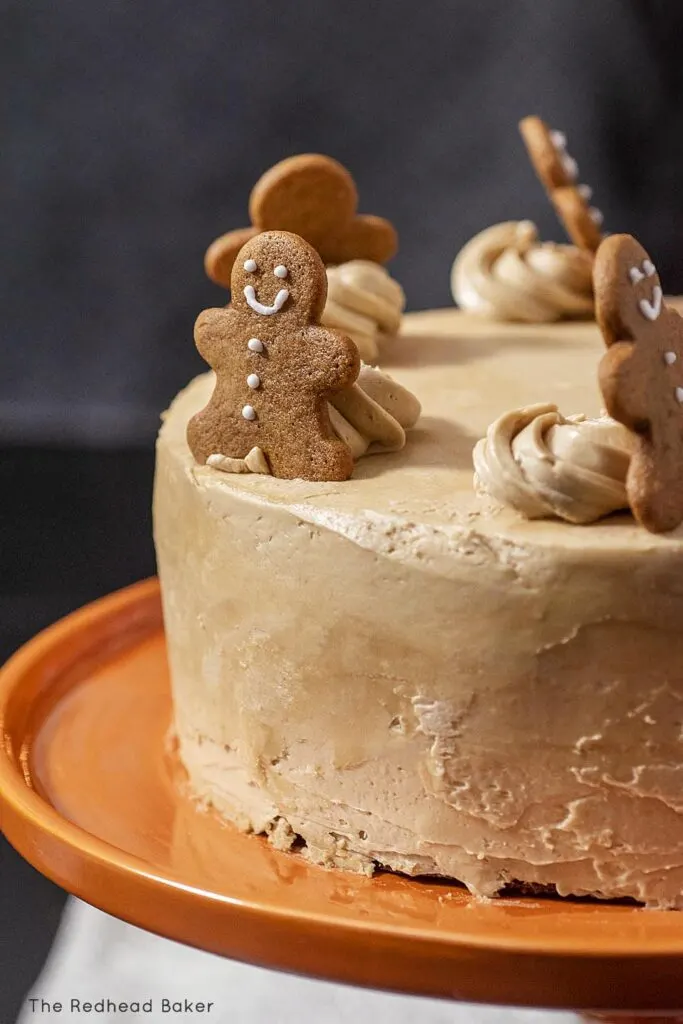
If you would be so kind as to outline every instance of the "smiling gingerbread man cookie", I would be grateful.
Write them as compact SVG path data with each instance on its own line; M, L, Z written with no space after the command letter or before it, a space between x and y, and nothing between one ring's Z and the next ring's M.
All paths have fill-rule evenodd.
M638 444L627 475L627 492L634 515L651 533L673 530L683 521L683 321L677 312L665 304L659 276L647 252L631 235L608 236L597 251L594 268L596 317L608 349L600 364L599 379L608 413L637 434Z
M354 382L361 368L356 346L342 333L319 326L327 289L325 269L316 251L298 236L287 232L265 232L247 242L239 252L231 274L232 304L226 308L209 309L200 314L195 325L195 342L200 353L216 373L216 386L208 405L189 421L187 434L189 447L198 463L205 464L212 459L255 460L260 449L274 477L327 481L348 479L354 466L351 450L337 437L330 423L327 400Z
M251 192L249 206L252 227L234 230L217 238L209 247L205 255L205 269L210 279L225 287L230 288L232 268L238 252L246 242L260 232L273 230L295 232L316 249L325 264L333 265L359 259L368 260L382 264L393 256L397 248L397 234L391 223L381 217L357 213L358 195L354 180L346 168L332 158L319 154L301 154L283 160L264 173Z

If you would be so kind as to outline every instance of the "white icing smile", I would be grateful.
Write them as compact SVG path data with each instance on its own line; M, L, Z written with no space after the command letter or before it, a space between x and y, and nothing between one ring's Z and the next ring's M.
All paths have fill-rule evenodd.
M654 285L652 295L652 300L644 299L639 300L639 307L644 316L650 320L655 321L659 316L661 311L663 295L660 285Z
M640 299L638 305L641 312L646 318L652 321L656 320L659 316L661 312L663 296L662 288L657 284L653 286L651 299ZM653 263L648 259L646 259L642 262L641 267L635 266L631 267L629 271L629 276L631 281L634 285L648 277L653 277L656 273L656 269Z
M265 305L257 300L255 290L251 284L244 287L244 295L247 302L251 309L258 314L263 315L270 315L279 311L289 297L289 292L285 287L279 290L272 305Z

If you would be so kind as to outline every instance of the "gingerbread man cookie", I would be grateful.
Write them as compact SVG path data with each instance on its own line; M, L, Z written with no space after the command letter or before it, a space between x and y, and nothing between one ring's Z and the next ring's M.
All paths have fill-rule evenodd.
M329 157L317 154L304 154L285 159L265 172L253 188L249 203L249 212L253 226L229 232L214 241L205 253L205 268L208 276L217 283L229 288L233 264L241 247L259 232L273 230L292 232L302 237L316 249L325 264L334 265L357 259L363 259L382 264L393 256L397 248L397 236L392 224L380 217L357 214L358 195L353 178L341 164Z
M596 251L602 240L601 228L603 217L599 208L590 205L592 190L586 184L578 184L578 166L575 160L567 151L567 140L563 133L549 128L541 119L535 116L528 116L519 122L519 128L533 166L551 201L561 222L576 247L592 252Z
M315 250L301 238L289 232L265 232L248 241L239 252L231 274L232 304L226 308L209 309L200 314L195 325L195 340L199 352L216 373L216 387L207 406L190 420L187 433L190 450L200 464L216 464L221 459L259 461L262 452L274 477L327 481L348 479L353 469L352 451L334 434L329 417L327 400L354 382L361 368L357 348L344 334L319 326L327 291L325 267Z
M620 234L608 237L597 251L594 267L596 317L608 349L600 364L599 379L607 409L611 416L638 434L638 444L630 465L626 483L630 505L637 520L651 532L671 531L683 521L683 321L678 313L664 304L661 284L656 269L647 252L631 235Z

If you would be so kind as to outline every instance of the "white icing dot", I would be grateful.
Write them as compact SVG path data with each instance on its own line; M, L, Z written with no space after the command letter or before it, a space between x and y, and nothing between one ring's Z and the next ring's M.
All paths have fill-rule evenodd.
M256 419L256 412L253 406L246 404L242 409L242 415L245 420L252 421Z
M602 211L596 207L591 207L589 210L589 215L594 223L599 226L602 225L604 218Z
M666 364L670 366L676 363L677 359L677 354L673 351L666 351L664 354L664 360Z
M275 267L273 272L276 277L282 279L286 278L288 275L288 269L283 265L279 265Z
M243 265L244 270L248 272L253 272L257 270L257 262L253 259L247 259Z
M677 400L680 404L683 404L683 387L675 387L675 396Z
M252 389L256 389L260 386L261 382L260 377L256 374L252 373L247 376L246 381L248 386Z
M562 166L566 175L571 181L575 181L578 177L579 170L577 161L571 156L565 152L561 152L560 155Z
M264 346L261 340L256 338L251 338L247 344L248 349L252 352L257 353L263 353L264 349Z
M578 191L581 196L584 200L588 202L592 197L593 191L590 185L584 184L579 184L578 187Z

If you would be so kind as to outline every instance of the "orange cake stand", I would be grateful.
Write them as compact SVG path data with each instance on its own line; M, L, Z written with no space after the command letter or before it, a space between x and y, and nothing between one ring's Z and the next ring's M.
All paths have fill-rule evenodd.
M683 1009L683 913L646 911L635 906L542 898L476 900L456 885L383 873L371 879L313 866L300 854L276 852L264 839L244 834L194 805L185 793L184 776L168 740L171 708L158 584L151 579L89 605L40 634L10 660L0 674L0 826L7 838L34 867L68 891L111 914L156 933L220 955L270 967L365 986L452 999L514 1005L669 1013Z

